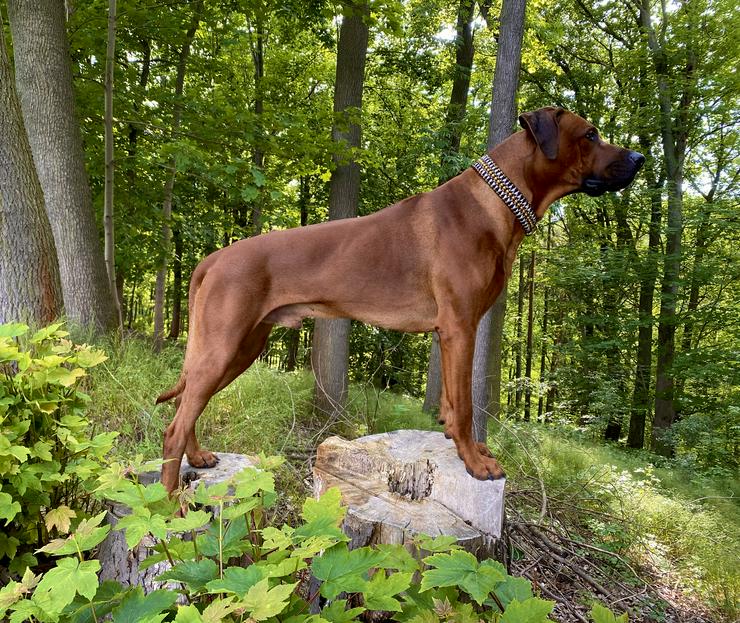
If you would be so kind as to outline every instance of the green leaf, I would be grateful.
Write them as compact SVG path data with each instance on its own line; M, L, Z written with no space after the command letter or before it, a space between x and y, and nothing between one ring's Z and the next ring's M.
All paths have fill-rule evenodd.
M384 556L377 566L384 569L394 569L403 572L414 572L419 570L419 561L412 556L404 546L397 544L377 544L374 549Z
M267 550L278 549L282 550L286 549L292 545L293 541L291 537L293 532L293 528L285 524L281 530L273 526L268 526L261 531L263 542L263 548ZM321 548L316 552L320 551L326 548Z
M0 558L4 556L11 560L15 558L18 546L20 542L16 537L7 535L3 533L0 533Z
M98 586L97 573L100 569L100 561L94 560L80 562L77 558L70 557L59 560L56 567L47 572L37 587L34 596L34 601L38 597L38 602L45 611L59 612L73 600L77 593L91 600L95 596Z
M424 571L420 588L423 591L433 587L454 586L459 584L466 575L477 572L479 566L478 562L473 555L465 551L457 551L450 553L440 553L424 558L423 563L434 568Z
M503 623L547 623L548 617L556 602L548 601L533 597L522 602L515 599L510 602L500 620Z
M38 559L29 552L24 552L23 554L13 557L8 567L9 571L12 573L20 575L31 568L35 568L38 564Z
M482 604L497 584L505 579L505 574L495 567L487 565L480 565L473 555L468 552L458 550L447 554L441 553L425 558L423 563L436 568L425 571L422 576L421 591L434 587L457 586L468 592L478 604Z
M342 544L329 549L322 556L313 559L312 570L315 577L323 582L320 589L321 595L328 599L332 599L341 592L359 592L364 590L367 585L366 575L371 568L376 567L383 558L382 554L368 547L359 548L351 551L347 549L346 545Z
M268 590L268 579L264 579L251 587L242 601L242 605L250 612L250 616L257 621L261 621L279 614L287 607L289 598L297 584L280 584Z
M208 558L197 561L191 560L179 563L173 568L158 576L157 580L160 581L170 580L186 584L192 593L197 593L206 588L206 584L218 577L219 572L218 567L214 561Z
M319 536L310 536L296 545L291 553L291 557L296 558L312 558L318 555L323 551L328 549L337 543L338 537L321 535ZM264 546L268 550L266 542Z
M235 495L238 498L248 498L254 495L260 491L265 492L275 492L274 477L272 473L254 468L246 468L240 472L234 477Z
M93 623L97 620L101 620L111 612L120 602L128 592L136 589L125 588L119 583L111 580L107 580L100 584L94 598L90 600L81 596L77 596L71 604L65 608L64 614L68 616L71 623ZM93 617L93 608L95 615Z
M36 620L41 621L46 621L50 620L48 616L40 606L32 600L24 600L14 605L13 610L14 610L8 620L9 623L21 623L27 621L32 621Z
M260 506L261 502L259 498L253 497L239 503L225 507L222 512L223 518L227 520L233 520L245 515L254 509Z
M81 368L76 368L69 370L65 368L59 367L47 371L46 376L46 380L48 383L60 385L64 387L70 387L76 383L81 378L86 375L85 371Z
M598 603L594 603L590 612L591 617L595 623L628 623L628 614L624 613L618 617L609 609Z
M68 533L71 523L71 519L76 517L76 512L65 505L61 505L55 509L49 510L44 517L46 528L50 531L55 528L61 533Z
M91 549L101 543L105 538L110 530L110 525L99 526L108 512L104 511L94 517L89 519L82 520L73 533L65 539L59 539L55 540L38 550L53 554L57 556L76 553L79 551L86 551Z
M242 607L241 602L237 602L232 598L220 599L214 601L206 607L201 616L206 623L221 623L222 620L231 613Z
M321 610L321 617L331 623L347 623L355 618L365 611L365 608L361 607L357 607L346 610L347 600L335 600Z
M187 606L178 606L177 614L174 620L177 623L203 623L204 620L197 608L193 605L189 605Z
M206 588L209 593L233 593L241 597L245 596L249 590L265 577L262 569L253 564L245 568L243 567L228 567L225 571L222 579L215 579L206 583Z
M293 534L293 538L296 543L300 543L302 541L306 541L311 538L326 538L330 539L334 542L343 541L349 541L349 539L343 531L339 528L335 519L331 517L318 517L307 523L297 527Z
M259 168L252 166L251 171L256 187L260 187L264 186L266 180L263 172Z
M507 575L506 580L495 587L495 592L505 609L509 603L515 599L521 602L533 597L531 583L524 578L509 576Z
M401 603L393 597L409 588L413 573L394 573L387 577L384 571L377 571L363 592L365 605L370 610L394 611L396 612L401 611Z
M96 366L108 359L104 351L85 348L77 351L75 358L76 363L83 368L88 368Z
M21 323L6 323L4 324L0 324L0 338L13 338L18 337L25 334L29 330L29 326Z
M259 189L253 186L246 186L241 189L241 197L244 202L248 203L252 201L259 195Z
M49 325L37 331L31 338L30 343L37 344L45 340L54 338L55 337L64 337L68 335L68 332L59 330L63 323L61 322L57 322Z
M332 487L325 492L318 500L311 498L307 498L303 505L301 516L307 522L311 522L320 519L328 519L332 521L334 525L339 526L346 514L346 507L341 506L341 491L336 487Z
M460 549L455 536L441 535L433 538L426 535L420 535L418 539L418 546L423 551L432 553L443 552Z
M167 528L172 531L179 532L187 532L201 528L209 522L212 517L211 513L201 510L195 511L191 510L183 517L178 517L169 521Z
M145 596L141 587L137 587L135 590L130 592L112 612L112 619L114 623L140 623L153 615L157 615L168 609L174 604L179 594L173 591L161 590L156 590Z
M13 500L12 496L9 494L4 492L0 492L0 519L5 519L6 521L5 525L8 525L15 516L21 513L21 507L19 502Z

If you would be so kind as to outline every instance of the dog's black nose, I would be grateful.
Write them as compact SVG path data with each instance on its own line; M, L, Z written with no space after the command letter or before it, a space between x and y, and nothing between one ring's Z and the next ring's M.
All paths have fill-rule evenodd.
M645 156L638 152L634 151L630 151L629 156L630 160L639 168L644 164L645 160Z

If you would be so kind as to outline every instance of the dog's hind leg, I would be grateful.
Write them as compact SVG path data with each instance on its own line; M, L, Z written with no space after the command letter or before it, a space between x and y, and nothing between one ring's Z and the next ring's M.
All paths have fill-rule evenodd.
M221 316L209 318L200 314L201 320L188 345L187 364L187 379L175 417L164 433L163 455L166 461L162 469L162 481L169 492L177 488L179 481L179 470L183 454L190 448L194 462L213 462L216 458L199 448L195 434L195 423L214 393L225 387L242 372L259 356L270 330L270 325L260 324L251 331L247 328L243 336L221 334L221 327L249 326L242 317L231 319Z
M242 340L239 351L232 361L214 393L222 390L246 370L259 356L263 350L273 325L265 323L261 323ZM219 460L213 452L202 449L199 445L194 428L188 439L185 451L189 464L194 467L202 468L215 466Z

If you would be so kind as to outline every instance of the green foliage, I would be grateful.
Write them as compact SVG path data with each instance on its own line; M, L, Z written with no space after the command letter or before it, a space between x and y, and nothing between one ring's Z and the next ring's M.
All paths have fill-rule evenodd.
M488 560L479 563L472 555L457 548L449 538L418 537L411 553L399 544L349 550L347 537L338 529L345 515L337 490L330 490L318 500L305 500L301 526L262 526L266 511L275 500L273 473L249 468L228 482L198 488L193 501L203 506L180 517L180 501L162 494L161 485L141 485L134 473L144 465L138 460L132 465L113 464L99 479L98 495L110 501L135 501L130 514L115 526L125 532L128 544L137 544L144 534L157 538L154 554L144 562L146 566L168 559L173 566L158 577L174 590L156 590L146 596L140 587L125 587L110 581L98 584L99 561L85 559L107 534L109 526L100 526L104 513L80 524L72 534L47 546L44 550L60 558L54 567L41 576L28 570L20 581L13 581L0 590L0 614L13 623L31 620L71 623L95 622L109 615L115 623L170 620L186 622L237 621L274 621L347 623L358 620L365 611L385 611L398 621L521 623L546 623L554 603L534 597L529 582L509 576L501 564ZM594 623L623 622L604 608L594 608ZM313 593L308 582L309 572L321 583ZM322 608L318 617L306 611L314 601ZM188 606L176 606L178 594L186 596ZM437 553L418 558L427 546ZM349 599L336 599L344 593Z
M10 569L19 574L37 562L32 552L36 548L49 553L49 545L44 547L50 536L66 534L74 524L79 535L86 534L88 502L87 492L102 468L102 461L112 446L116 433L108 432L89 437L90 422L84 413L90 398L81 390L88 370L107 359L104 353L88 346L73 344L59 322L31 334L27 325L17 324L0 325L0 518L4 520L4 528L0 536L0 560L10 560Z
M719 620L734 621L738 616L737 606L740 595L740 574L736 563L739 555L740 525L737 500L739 483L722 473L711 475L700 473L676 460L653 464L654 457L645 452L627 453L619 449L595 443L570 426L549 427L508 422L494 433L492 447L498 456L505 456L508 464L517 466L514 471L518 482L533 474L542 478L552 505L559 499L567 500L568 509L576 507L582 511L572 527L590 535L587 542L641 564L646 564L670 575L683 592L694 596L715 609Z

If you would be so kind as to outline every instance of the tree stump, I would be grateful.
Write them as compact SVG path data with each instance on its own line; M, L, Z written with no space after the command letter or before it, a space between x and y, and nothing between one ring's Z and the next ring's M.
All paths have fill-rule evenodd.
M167 582L157 582L155 578L172 567L167 560L159 563L143 571L139 567L141 562L151 554L156 543L155 539L147 536L134 550L129 550L123 532L114 530L119 519L129 512L127 507L120 505L112 505L107 514L107 521L113 528L100 546L98 556L101 566L99 577L100 581L115 580L126 586L141 586L147 594L159 588L171 588ZM255 466L255 461L245 455L229 453L216 453L220 461L214 468L195 468L190 466L184 457L180 472L181 479L193 489L201 483L211 485L228 479L246 468ZM160 472L149 472L138 476L141 483L150 484L159 480Z
M352 441L336 437L327 438L318 448L314 471L314 493L318 496L332 486L339 487L348 510L343 526L353 548L378 543L399 543L409 547L412 537L418 534L454 536L462 547L480 558L504 558L502 534L504 519L504 496L505 480L479 481L470 476L458 456L453 442L437 432L405 430L368 436Z

